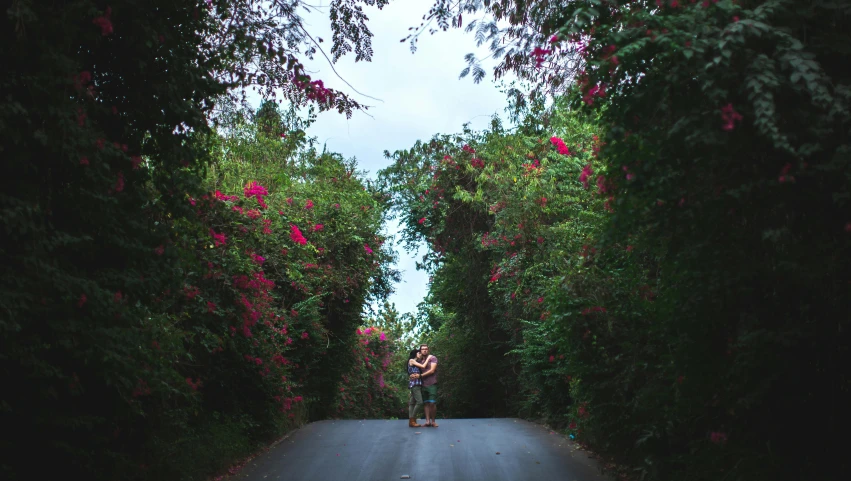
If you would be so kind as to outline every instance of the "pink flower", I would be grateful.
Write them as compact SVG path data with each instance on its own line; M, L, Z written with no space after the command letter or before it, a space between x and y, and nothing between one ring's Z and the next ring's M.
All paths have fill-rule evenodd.
M425 222L426 218L425 217L418 219L418 224L423 224Z
M217 234L211 227L210 231L210 235L214 238L214 243L216 247L221 246L226 244L226 235L223 233L219 233Z
M360 328L358 328L356 329L356 333L357 335L361 335L363 334Z
M78 308L82 308L83 306L87 301L87 297L85 294L81 294L77 304Z
M308 339L309 335L307 332L303 332L301 335L301 338L304 339Z
M88 71L82 71L76 76L75 83L76 89L80 89L84 86L89 84L92 79L92 74Z
M131 165L133 170L138 170L139 167L142 161L142 160L141 156L132 156L131 159Z
M263 257L254 253L251 253L250 256L254 262L258 264L258 265L262 265L265 261L266 259Z
M313 208L314 206L314 204L312 200L308 199L306 203L304 208L309 210Z
M214 194L214 197L219 200L224 201L238 200L238 196L229 196L222 193L218 190L216 190Z
M88 158L85 156L84 156L79 160L80 165L82 165L86 166L90 165L89 162Z
M382 341L386 341L386 336L384 332L381 332L379 338Z
M550 355L549 358L549 362L552 363L555 361L555 357L554 355Z
M372 332L372 328L368 328L362 333L365 335L370 335Z
M322 231L324 227L324 225L322 224L317 224L313 227L313 231L315 232Z
M539 297L537 301L539 302L537 303L541 303L545 300L544 299L543 297Z
M100 27L103 36L107 36L113 33L113 26L110 19L111 13L111 8L108 6L105 12L102 16L93 19L92 23Z
M605 97L606 93L605 89L605 85L594 85L587 91L583 97L583 101L588 105L593 105L594 101L594 97Z
M164 251L164 246L162 245L159 246L154 249L156 250L154 250L157 255L163 255Z
M268 208L264 200L264 196L268 196L268 192L266 188L260 185L254 180L244 188L244 194L246 198L255 197L262 208Z
M209 313L211 313L215 312L216 308L216 304L210 301L207 301L207 308Z
M301 232L295 224L291 224L291 232L290 237L292 241L298 244L302 245L306 245L307 241Z
M792 164L787 162L781 170L778 180L780 183L789 182L793 182L796 177L789 175L789 173L792 168Z
M583 185L585 189L589 189L589 178L593 175L593 171L589 162L583 169L579 177L579 180Z
M735 127L735 121L741 121L743 118L739 113L735 111L731 103L721 109L721 115L724 122L722 129L726 131L732 131Z
M710 435L710 441L713 443L718 444L722 444L726 442L727 440L727 436L725 433L721 432L711 432Z
M546 56L550 54L553 51L549 49L543 49L539 47L535 47L530 55L535 58L536 68L540 68L542 65Z
M123 172L119 172L114 186L113 189L116 192L121 192L124 190L125 184Z
M193 382L191 378L189 377L185 378L187 385L189 385L195 392L201 385L201 380L196 378L197 382Z
M364 244L364 248L368 255L369 254L373 254L373 250L367 245L369 244Z
M562 139L554 136L550 138L550 142L556 147L559 154L564 155L570 155L570 151Z

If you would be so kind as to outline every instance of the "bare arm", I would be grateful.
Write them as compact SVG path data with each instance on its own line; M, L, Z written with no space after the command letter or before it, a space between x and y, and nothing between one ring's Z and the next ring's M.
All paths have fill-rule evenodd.
M414 359L410 359L409 362L409 366L415 366L421 369L426 369L426 364L424 363L419 363Z
M426 372L422 373L422 377L425 377L431 375L435 373L437 368L437 363L433 363L430 367Z

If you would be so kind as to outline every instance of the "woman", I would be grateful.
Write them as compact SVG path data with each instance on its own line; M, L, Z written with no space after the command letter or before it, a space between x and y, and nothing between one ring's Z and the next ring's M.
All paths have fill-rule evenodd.
M423 427L416 422L416 415L418 410L423 406L422 389L422 381L420 378L421 368L425 366L417 362L421 359L421 354L419 350L415 349L410 352L407 368L409 383L410 394L409 399L409 427Z

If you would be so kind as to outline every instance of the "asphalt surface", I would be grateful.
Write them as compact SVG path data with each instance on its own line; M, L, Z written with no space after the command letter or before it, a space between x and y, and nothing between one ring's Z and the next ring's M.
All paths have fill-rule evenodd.
M315 422L304 426L262 455L256 458L234 477L240 481L331 481L386 481L404 479L419 481L592 481L606 481L586 452L567 439L538 425L518 419L438 419L439 428L409 428L406 420L344 420Z

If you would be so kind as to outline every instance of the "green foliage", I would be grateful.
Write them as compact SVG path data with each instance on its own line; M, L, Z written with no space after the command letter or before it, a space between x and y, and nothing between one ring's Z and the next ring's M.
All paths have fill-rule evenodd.
M396 351L396 340L390 337L383 331L376 327L357 329L357 341L351 348L351 355L346 357L344 363L349 368L340 376L334 401L336 408L335 417L351 419L405 417L407 397L407 383L403 386L390 380L397 377L398 366L402 365L401 361L394 363L400 352L404 354L404 350Z
M254 135L243 164L264 163L270 203L286 214L238 214L232 208L260 212L257 198L244 195L244 182L221 182L213 169L208 180L236 198L223 202L205 189L205 168L222 162L221 140L208 124L217 101L239 89L255 88L266 94L281 86L291 104L350 113L361 106L306 75L297 58L311 41L295 12L300 2L276 2L271 7L248 1L80 1L61 3L15 1L5 11L1 59L8 73L0 81L5 94L0 109L3 180L0 209L4 230L0 248L0 370L4 384L0 402L3 479L74 477L90 479L198 479L300 422L325 415L340 368L323 350L355 342L353 332L367 299L388 293L390 255L379 247L383 205L353 171L340 184L327 181L353 167L335 155L315 152L300 137L287 144L288 155ZM280 251L290 240L290 223L328 224L328 232L307 234L313 243L294 247L292 260ZM304 263L324 261L318 248L351 250L326 278L312 273ZM309 212L284 202L287 195L314 196L318 208ZM359 21L359 35L341 37L359 50L369 49L369 38ZM299 161L287 169L275 164L290 154ZM51 462L28 463L36 451ZM217 245L210 231L227 236L227 242ZM330 200L337 196L342 213L336 213ZM256 254L269 257L262 270ZM292 346L281 329L294 332ZM247 132L252 127L234 124L236 131ZM373 245L375 254L367 255L363 244ZM251 179L252 169L235 170Z
M590 110L600 116L600 163L592 165L612 213L607 217L572 216L589 222L577 229L562 228L544 240L565 245L562 258L546 257L518 268L518 272L555 270L560 279L549 284L544 304L551 314L542 325L527 323L521 329L525 346L513 350L530 368L521 376L538 389L526 402L546 404L546 413L567 419L573 433L621 461L643 479L844 479L849 469L840 448L817 441L841 437L847 425L839 407L849 403L847 331L851 179L849 78L841 66L849 61L848 6L843 2L742 1L573 1L555 8L547 2L437 2L431 15L460 26L460 13L486 12L509 27L479 27L478 38L491 41L493 55L502 60L494 74L512 71L533 83L532 94L559 92L574 70L579 90L553 108L553 114ZM470 258L432 288L457 282L458 274L483 267L483 261ZM568 398L554 389L556 375L570 375L570 409L558 409ZM537 108L540 98L529 101L515 97L511 102L521 117ZM483 305L452 302L453 314L462 320ZM570 253L582 242L598 250L570 264ZM533 360L549 352L554 363L535 366ZM513 194L503 200L508 207L523 199ZM468 226L452 226L469 238ZM792 431L783 419L799 419ZM603 310L585 312L589 302ZM489 297L496 306L499 292Z

